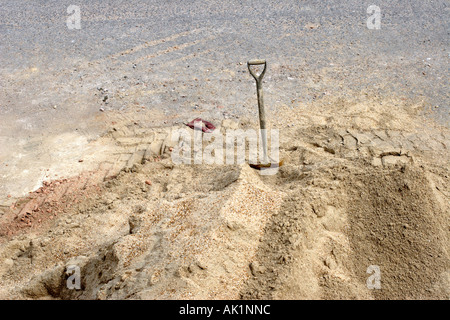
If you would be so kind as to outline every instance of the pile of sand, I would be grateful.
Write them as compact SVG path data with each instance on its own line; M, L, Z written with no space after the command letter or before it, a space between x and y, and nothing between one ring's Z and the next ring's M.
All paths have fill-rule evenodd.
M279 111L280 117L272 124L280 130L280 154L285 163L276 175L264 177L247 165L173 165L167 149L162 150L163 156L141 157L115 177L84 184L77 180L79 187L63 193L57 201L35 201L40 221L25 217L18 208L27 205L28 198L1 217L0 270L0 298L65 299L350 299L450 299L448 168L448 130L424 122L411 106L402 106L397 100L387 103L341 104L300 106ZM367 288L369 266L377 266L380 271L381 289ZM69 289L66 282L71 279L70 266L79 266L81 289ZM254 127L255 123L243 120L239 123L225 121L220 129ZM72 179L48 186L50 195L63 186L77 185ZM117 129L110 139L120 139Z

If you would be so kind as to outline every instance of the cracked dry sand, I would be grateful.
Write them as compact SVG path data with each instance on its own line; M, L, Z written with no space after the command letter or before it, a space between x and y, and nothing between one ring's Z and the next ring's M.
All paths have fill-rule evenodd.
M450 299L449 246L449 210L448 129L426 122L418 113L418 108L393 100L379 104L376 100L358 104L337 102L280 109L272 126L280 128L280 154L285 163L275 176L261 176L247 165L173 165L169 154L168 129L137 129L130 123L119 123L103 138L127 150L117 174L96 171L70 179L49 183L29 198L20 201L0 218L0 297L4 299L362 299ZM369 265L378 265L381 271L381 290L369 290L366 285ZM71 290L66 286L69 265L80 267L81 290ZM238 124L226 119L219 129L256 127L252 121L242 119Z

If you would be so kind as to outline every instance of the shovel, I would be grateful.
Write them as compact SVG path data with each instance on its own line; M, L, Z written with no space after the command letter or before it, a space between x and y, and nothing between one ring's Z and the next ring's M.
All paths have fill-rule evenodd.
M272 168L281 166L283 161L279 162L275 162L268 158L267 141L267 135L265 114L263 97L262 82L263 77L266 71L267 64L265 60L255 59L257 60L251 60L247 62L249 72L253 77L256 81L258 104L261 137L263 153L263 162L256 164L250 164L251 167L260 170L264 168ZM264 65L263 71L258 75L252 70L251 66L255 65Z

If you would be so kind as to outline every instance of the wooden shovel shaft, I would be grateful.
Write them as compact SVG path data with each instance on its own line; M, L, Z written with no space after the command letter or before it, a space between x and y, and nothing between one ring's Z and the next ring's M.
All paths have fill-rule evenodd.
M258 82L256 83L257 89L258 108L259 112L260 126L261 129L266 129L265 111L264 106L263 91L261 82Z
M265 60L251 60L247 62L249 71L256 81L257 92L258 106L259 112L260 128L262 144L263 152L263 162L268 164L267 145L266 124L264 104L263 95L262 84L262 80L266 70L267 65ZM258 77L251 69L251 65L260 65L264 63L264 68Z

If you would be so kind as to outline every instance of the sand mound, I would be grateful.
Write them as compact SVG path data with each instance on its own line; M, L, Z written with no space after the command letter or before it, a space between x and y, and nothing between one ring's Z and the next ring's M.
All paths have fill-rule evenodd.
M441 227L448 224L448 208L433 193L433 185L426 176L423 169L413 166L379 169L368 166L357 168L343 165L329 167L327 173L315 173L306 178L291 183L292 188L277 215L272 217L256 257L258 267L242 292L243 298L286 299L371 299L400 299L445 298L449 296L448 275L448 230ZM381 269L382 290L367 290L366 282L370 275L365 272L373 264Z
M317 113L313 106L306 110L285 111L284 116L294 123L280 132L281 146L280 151L285 163L275 176L263 176L246 165L174 165L161 141L156 146L150 143L149 149L162 150L162 155L145 156L143 151L117 175L103 180L105 173L93 173L98 178L59 181L38 192L54 194L67 187L53 202L42 200L36 195L26 199L1 217L0 270L1 298L62 299L383 299L450 299L449 262L448 142L443 132L422 123L417 116L400 108L388 117L388 106L375 110L370 106L349 105L345 110L329 108L327 113ZM371 265L380 269L381 289L370 289L367 285ZM80 289L68 289L74 266L80 269ZM254 126L251 122L234 123L226 120L220 129ZM111 139L124 139L116 129ZM68 185L83 185L67 193Z

